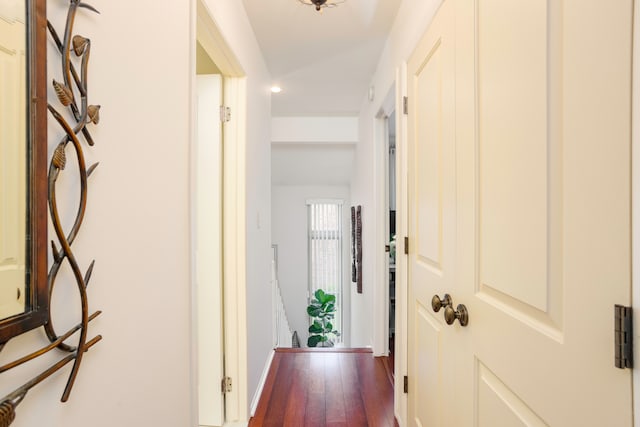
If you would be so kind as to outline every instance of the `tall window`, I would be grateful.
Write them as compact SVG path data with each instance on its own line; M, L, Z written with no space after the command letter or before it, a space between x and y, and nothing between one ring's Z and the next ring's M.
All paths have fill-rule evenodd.
M336 295L336 312L333 325L341 334L337 339L337 343L342 341L342 291L343 269L343 229L342 200L307 200L308 212L309 274L310 299L317 289Z

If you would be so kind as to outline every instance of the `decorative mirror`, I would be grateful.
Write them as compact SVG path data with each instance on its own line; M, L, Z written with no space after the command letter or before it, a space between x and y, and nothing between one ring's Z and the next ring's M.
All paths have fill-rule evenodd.
M91 45L90 39L73 33L76 14L81 9L97 12L93 7L79 0L70 0L64 33L59 34L46 17L46 0L0 0L0 351L11 338L42 325L48 341L44 346L14 361L0 366L0 373L16 368L52 351L58 351L63 355L57 362L0 399L0 427L9 426L15 418L16 408L32 388L69 363L73 364L62 398L63 403L69 398L84 354L101 339L100 334L88 340L88 324L102 312L88 313L87 289L94 266L93 261L83 273L71 247L82 225L86 209L88 179L99 164L86 166L82 144L95 145L88 126L98 124L100 106L88 103L88 68ZM54 329L49 304L62 265L66 263L73 273L72 284L80 295L81 315L77 325L60 334ZM58 180L67 165L67 155L78 164L71 172L78 174L80 193L75 219L69 227L64 226L59 215L56 189ZM57 99L47 100L46 80L47 74L46 47L50 40L60 54L61 73L56 73L52 83ZM62 132L48 164L47 113L58 123ZM52 224L51 263L48 267L48 213Z
M47 122L46 70L46 31L45 0L3 0L0 4L0 346L13 337L46 323L48 316L47 274Z

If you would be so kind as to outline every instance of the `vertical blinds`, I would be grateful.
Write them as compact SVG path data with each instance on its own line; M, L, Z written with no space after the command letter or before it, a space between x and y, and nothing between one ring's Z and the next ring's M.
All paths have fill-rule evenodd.
M343 200L307 200L308 210L309 276L310 299L317 289L336 295L336 313L333 325L341 334L337 341L341 342L342 330L342 298L343 264L343 217L342 212Z

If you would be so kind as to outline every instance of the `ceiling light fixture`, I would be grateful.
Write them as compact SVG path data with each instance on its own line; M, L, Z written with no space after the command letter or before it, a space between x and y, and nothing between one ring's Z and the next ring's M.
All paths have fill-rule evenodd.
M343 3L347 0L297 0L301 3L306 5L315 6L316 10L321 12L324 8L336 7L339 3Z
M271 92L274 93L280 93L282 91L281 87L280 87L276 85L275 85L271 87Z

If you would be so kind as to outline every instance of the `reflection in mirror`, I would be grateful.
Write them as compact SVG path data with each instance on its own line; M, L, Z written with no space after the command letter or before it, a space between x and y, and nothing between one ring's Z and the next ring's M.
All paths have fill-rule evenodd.
M25 102L27 94L27 70L26 47L27 36L26 17L26 0L0 0L0 7L0 320L25 312L26 253L27 205L27 110Z

